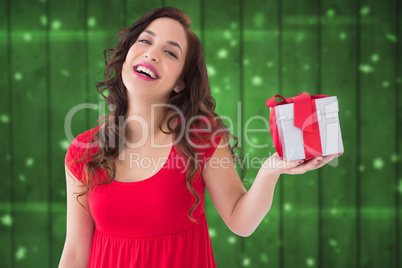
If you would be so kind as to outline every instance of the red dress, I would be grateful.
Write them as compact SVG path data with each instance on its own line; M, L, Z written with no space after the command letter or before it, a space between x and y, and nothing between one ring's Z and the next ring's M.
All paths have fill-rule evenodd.
M95 223L95 228L89 258L88 267L117 268L139 267L143 268L186 267L216 267L209 235L204 206L204 197L205 185L199 171L193 182L193 187L200 197L200 202L191 216L199 222L195 223L188 218L188 213L191 207L195 204L196 200L186 186L185 169L185 160L173 146L163 167L155 174L149 178L138 182L123 182L113 181L109 184L99 185L88 195L90 211ZM98 126L77 136L68 148L65 160L66 164L77 158L81 159L87 149L81 146L89 142L99 127ZM205 163L212 155L221 138L221 134L215 138L214 142L208 141L209 147L204 149L197 149L201 163L201 170ZM79 181L85 181L82 171L84 163L88 162L89 158L77 164L73 164L69 169ZM97 174L100 179L107 179L107 172L100 168ZM90 153L97 151L98 147L94 146L90 149Z

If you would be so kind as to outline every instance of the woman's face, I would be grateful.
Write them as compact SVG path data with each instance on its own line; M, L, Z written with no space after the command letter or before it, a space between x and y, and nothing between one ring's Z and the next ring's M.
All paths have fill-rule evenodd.
M178 21L168 18L160 18L151 22L149 26L141 33L139 37L129 50L125 61L122 68L122 79L129 93L144 96L155 96L162 98L169 96L172 90L178 92L184 88L184 84L178 80L184 66L187 49L187 40L185 31L183 27Z

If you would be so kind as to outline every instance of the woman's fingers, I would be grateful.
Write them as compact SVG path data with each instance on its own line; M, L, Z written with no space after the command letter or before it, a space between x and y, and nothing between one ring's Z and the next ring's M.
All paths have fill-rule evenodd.
M340 154L336 154L327 156L325 156L321 163L318 165L317 165L315 169L317 169L327 164L333 160L343 154L341 152Z
M288 174L303 174L311 170L317 169L325 165L329 162L343 154L341 153L322 157L322 156L311 159L307 161L299 160L288 162L281 160L277 153L275 153L264 163L263 167L277 170L279 173Z

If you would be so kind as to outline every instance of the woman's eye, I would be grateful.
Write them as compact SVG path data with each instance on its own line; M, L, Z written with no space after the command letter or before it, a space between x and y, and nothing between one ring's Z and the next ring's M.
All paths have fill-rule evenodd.
M139 42L146 43L146 44L150 44L151 43L147 40L143 39L144 40L139 40Z
M174 53L170 51L166 51L166 53L173 57L177 59L177 57Z

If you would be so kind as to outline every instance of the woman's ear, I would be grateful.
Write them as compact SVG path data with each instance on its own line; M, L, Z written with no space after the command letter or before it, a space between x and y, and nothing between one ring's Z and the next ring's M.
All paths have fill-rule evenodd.
M185 85L183 81L179 81L181 82L178 82L174 88L174 90L177 94L178 93L185 88Z

